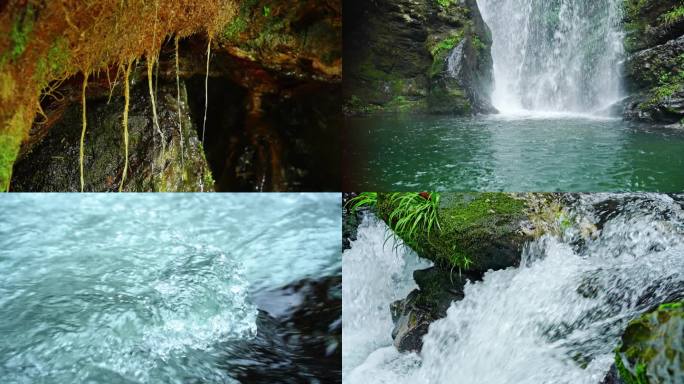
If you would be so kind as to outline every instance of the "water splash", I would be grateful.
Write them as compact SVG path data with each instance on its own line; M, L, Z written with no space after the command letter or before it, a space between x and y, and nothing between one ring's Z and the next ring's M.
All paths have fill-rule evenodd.
M370 352L382 346L392 344L391 335L392 326L389 305L392 301L403 298L412 290L417 287L412 278L413 269L428 268L431 264L418 258L414 252L402 246L398 247L394 238L387 238L389 228L381 221L370 214L365 216L357 231L357 240L351 242L351 249L346 250L342 255L343 283L343 378L350 369L361 363Z
M606 109L621 98L620 72L623 55L623 33L621 29L622 0L478 0L482 15L492 32L495 88L492 97L493 104L502 112L508 114L538 112L605 113Z
M667 195L595 195L584 195L575 203L575 211L595 223L600 232L596 238L583 238L578 230L570 230L560 238L544 237L526 246L521 267L487 273L482 282L466 285L464 300L452 304L446 318L431 324L421 355L398 353L389 343L369 354L362 364L349 368L347 383L427 383L576 384L601 382L613 360L613 351L628 320L656 304L684 295L684 213L681 196L678 201ZM381 271L369 280L388 279Z
M106 194L23 194L5 197L0 204L0 326L0 377L7 383L129 382L133 383L236 382L226 364L228 346L253 340L257 332L258 311L252 295L308 278L339 270L341 207L339 194L279 194L257 196L253 194L133 194L118 196Z

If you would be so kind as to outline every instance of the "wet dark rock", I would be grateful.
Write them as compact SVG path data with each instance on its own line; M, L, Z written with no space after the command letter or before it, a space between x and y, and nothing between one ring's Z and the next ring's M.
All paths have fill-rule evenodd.
M428 331L429 325L434 321L446 316L447 311L452 302L462 300L464 296L463 289L467 281L479 280L481 276L474 274L461 274L454 272L442 270L436 267L432 267L422 270L415 271L413 276L419 288L413 291L404 299L393 302L390 306L393 321L395 325L392 334L395 347L400 351L420 351L422 347L422 338Z
M626 384L619 376L614 364L610 366L610 368L604 379L600 384Z
M152 108L146 79L132 78L128 128L129 140L129 166L123 189L127 191L197 191L214 189L210 169L204 158L196 131L190 116L184 82L181 86L182 135L178 128L178 102L175 82L159 81L156 105L160 129L164 135L164 148L153 122ZM44 133L44 137L24 151L15 165L11 188L15 191L80 191L79 145L82 126L82 111L80 103L70 103L55 111L59 116L53 126ZM84 143L84 171L85 191L117 191L124 169L124 147L122 118L124 106L123 96L113 96L110 102L105 94L97 94L87 100L87 125Z
M342 232L342 250L351 249L351 241L356 240L358 227L362 220L363 210L360 210L356 212L352 212L350 208L346 206L350 200L358 194L354 193L349 193L345 192L343 195L343 209Z
M258 293L254 299L259 309L259 315L257 321L257 336L252 340L226 345L227 354L224 368L241 382L250 383L341 383L341 276L332 276L316 280L306 279L280 289Z
M491 36L488 28L482 19L475 0L453 1L444 6L433 0L388 0L372 1L350 0L344 3L344 21L343 30L345 66L344 87L345 111L350 114L358 114L378 112L427 112L465 115L493 111L488 96L492 81Z

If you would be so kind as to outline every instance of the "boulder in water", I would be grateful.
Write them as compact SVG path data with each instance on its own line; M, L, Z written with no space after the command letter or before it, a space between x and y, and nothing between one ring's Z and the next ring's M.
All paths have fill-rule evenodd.
M464 296L463 288L468 280L478 280L479 276L472 274L461 274L457 272L448 272L434 266L426 269L414 271L413 276L420 289L414 290L404 299L393 302L390 307L394 324L392 335L395 347L401 352L410 351L420 351L422 347L422 338L428 332L429 324L436 320L445 317L446 313L452 302L461 300Z

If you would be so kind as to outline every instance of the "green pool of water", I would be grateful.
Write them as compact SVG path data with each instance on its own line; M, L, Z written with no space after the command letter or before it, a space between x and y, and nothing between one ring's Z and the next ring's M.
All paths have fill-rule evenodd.
M629 123L618 119L603 119L577 116L514 117L494 116L467 118L404 115L355 118L348 118L344 155L345 167L344 190L438 190L461 191L637 191L680 192L684 190L684 130Z

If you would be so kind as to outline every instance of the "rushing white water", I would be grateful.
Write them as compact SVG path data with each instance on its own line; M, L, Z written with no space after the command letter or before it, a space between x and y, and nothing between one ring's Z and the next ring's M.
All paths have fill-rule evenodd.
M477 0L485 21L491 29L493 42L492 49L495 84L491 102L503 113L510 114L551 113L573 113L580 114L601 113L620 98L620 74L623 55L623 33L621 28L622 0Z
M120 195L98 194L17 194L4 196L0 201L0 373L3 383L192 383L201 382L232 383L236 382L226 362L228 347L257 337L257 306L253 301L253 295L307 278L338 274L340 266L339 253L341 218L340 194L136 194Z
M446 318L431 324L421 354L397 352L387 339L376 338L374 329L366 331L381 346L368 354L364 362L358 364L359 359L350 360L345 383L367 383L560 384L596 384L602 381L613 360L613 350L627 321L651 306L684 294L684 216L681 196L678 202L664 195L585 195L576 204L576 212L591 221L600 223L603 207L616 202L597 236L593 238L582 237L576 229L568 230L562 238L544 237L528 245L524 250L522 267L486 273L483 281L465 286L465 300L452 303ZM355 272L368 274L363 279L378 285L394 279L382 268L372 264L388 262L381 258L397 259L396 254L375 252L369 255L365 266L357 264ZM390 299L381 291L374 300L363 296L377 294L368 290L344 298L346 307L353 311L370 311L370 307L363 308L363 302L371 303L373 308L387 308ZM369 247L361 237L355 246ZM359 342L359 348L366 350L369 341ZM384 333L392 324L381 324ZM366 329L374 326L373 322L365 322ZM352 351L356 345L344 345ZM344 313L353 319L355 313ZM357 284L355 280L344 283ZM375 300L385 301L376 305Z
M398 247L394 238L387 238L388 228L383 222L368 214L358 229L357 240L351 243L351 249L346 250L342 255L343 283L343 377L348 373L349 368L357 365L363 361L368 354L379 347L391 344L391 335L392 326L389 305L392 301L403 298L416 287L412 277L412 270L429 267L431 263L419 259L415 253L402 246Z

